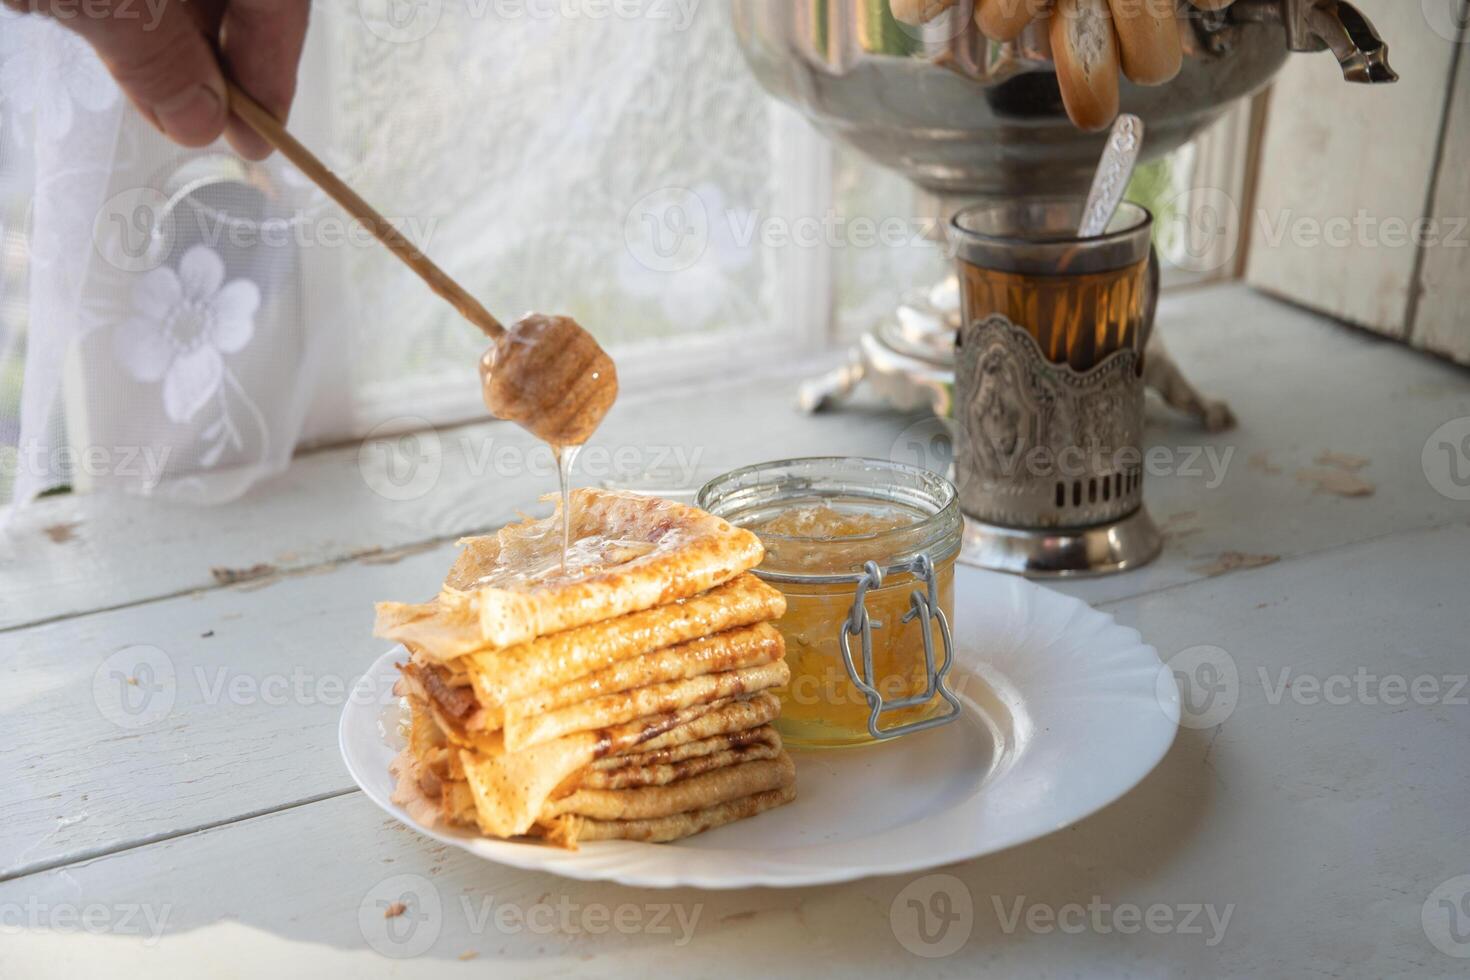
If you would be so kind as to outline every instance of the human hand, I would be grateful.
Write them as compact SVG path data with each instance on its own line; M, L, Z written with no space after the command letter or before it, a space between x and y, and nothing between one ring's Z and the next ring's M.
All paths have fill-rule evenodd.
M309 0L2 0L11 9L50 16L87 41L139 111L169 138L186 147L206 146L223 133L238 152L249 159L263 159L272 151L267 143L227 111L225 72L278 118L285 120L295 93L298 66L309 18Z

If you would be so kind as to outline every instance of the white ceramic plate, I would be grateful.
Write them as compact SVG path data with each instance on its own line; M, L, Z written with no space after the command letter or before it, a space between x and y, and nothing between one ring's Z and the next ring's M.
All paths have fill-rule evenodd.
M340 721L340 744L348 769L367 795L384 810L422 833L498 863L577 878L651 887L805 886L921 870L986 855L1061 830L1125 794L1155 766L1172 743L1178 720L1177 691L1152 648L1137 633L1077 600L1014 577L962 567L957 569L956 667L951 677L966 709L960 720L941 728L866 748L826 752L795 752L798 798L793 804L677 843L593 842L574 853L535 843L492 840L452 830L420 828L390 797L394 786L387 767L404 743L375 693L390 690L403 649L388 651L361 680Z

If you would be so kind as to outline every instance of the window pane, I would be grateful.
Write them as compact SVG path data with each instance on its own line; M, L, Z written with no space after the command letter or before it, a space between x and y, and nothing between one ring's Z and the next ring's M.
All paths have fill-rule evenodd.
M570 314L615 348L658 342L661 356L671 342L770 329L781 321L775 308L780 251L762 247L755 217L770 214L780 174L772 162L771 104L749 75L736 47L724 4L637 3L587 6L585 16L566 16L567 5L444 2L437 24L419 40L395 44L389 24L363 24L354 0L331 25L338 51L330 114L336 144L355 183L502 320L532 309ZM461 376L485 344L481 337L376 248L350 249L345 275L360 314L354 357L355 388L370 399L376 386L400 385L404 377Z

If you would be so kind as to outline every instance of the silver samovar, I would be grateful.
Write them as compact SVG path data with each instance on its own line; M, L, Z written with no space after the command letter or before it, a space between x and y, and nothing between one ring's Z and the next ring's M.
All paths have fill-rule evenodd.
M965 0L921 29L898 23L889 14L889 0L731 0L736 37L757 79L772 94L800 110L819 128L941 197L966 199L1042 191L1053 194L1085 191L1107 135L1081 132L1070 123L1063 107L1043 24L1033 24L1015 42L993 43L969 25L973 2ZM1219 117L1233 101L1259 90L1276 74L1291 51L1331 50L1352 82L1393 81L1385 43L1358 9L1338 0L1239 0L1221 12L1204 12L1179 1L1188 22L1184 66L1178 77L1162 87L1140 87L1122 80L1121 110L1140 116L1147 125L1149 157L1172 151Z
M895 21L886 0L731 0L735 33L754 75L770 93L798 109L821 130L907 177L926 193L942 228L959 208L984 198L1085 195L1108 134L1079 131L1068 119L1055 72L1045 23L1033 23L1014 42L992 42L973 26L974 0L963 0L922 28ZM1141 117L1146 126L1145 160L1178 148L1225 113L1232 103L1265 87L1293 51L1331 51L1348 82L1395 82L1384 41L1360 10L1341 0L1239 0L1221 11L1207 12L1178 0L1185 58L1179 76L1165 85L1144 88L1120 78L1121 110ZM865 381L899 407L931 406L942 419L953 414L955 337L960 325L958 288L952 276L939 284L910 290L898 311L861 339L848 365L803 387L800 402L809 411L829 405ZM1121 569L1145 562L1158 545L1150 524L1132 552L1071 560L1048 570L1031 553L1056 546L1056 537L1023 532L992 565L1015 571L1068 574ZM1234 424L1227 407L1203 398L1182 378L1153 334L1144 361L1144 381L1210 429ZM1062 544L1086 551L1105 529Z

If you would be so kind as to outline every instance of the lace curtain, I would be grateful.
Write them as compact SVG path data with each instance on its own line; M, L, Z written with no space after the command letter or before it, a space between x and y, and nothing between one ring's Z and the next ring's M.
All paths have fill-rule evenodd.
M290 249L235 247L229 225L297 206L286 194L274 200L256 188L244 165L219 152L191 155L176 150L153 133L127 103L86 44L48 20L7 14L0 28L1 193L4 201L4 279L0 283L0 440L5 448L0 493L18 503L59 485L121 489L200 501L229 498L284 464L300 431L318 344L298 325ZM259 169L259 180L287 186L277 161Z
M809 347L867 323L908 283L938 275L937 249L839 248L819 288L836 290L840 305L795 324L789 305L810 262L759 234L765 222L847 206L876 218L913 216L912 194L898 178L874 179L870 168L842 159L822 196L793 201L787 180L791 121L753 83L734 44L725 3L651 1L606 5L502 4L473 0L328 0L315 5L292 130L499 315L538 308L575 315L631 366L702 350L710 361L758 345ZM186 152L163 140L133 111L87 47L51 21L5 13L0 21L0 505L10 508L54 487L132 492L199 504L229 499L284 468L302 441L348 439L390 419L398 427L476 417L474 365L484 341L278 157L246 165L221 146ZM831 152L808 134L814 154Z

